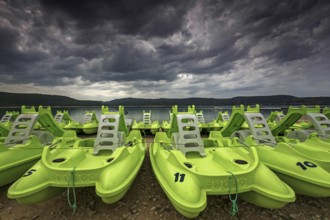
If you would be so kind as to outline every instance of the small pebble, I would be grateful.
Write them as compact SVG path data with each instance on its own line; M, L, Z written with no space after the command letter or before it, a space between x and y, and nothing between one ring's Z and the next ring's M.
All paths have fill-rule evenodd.
M36 215L32 217L33 220L39 218L39 215Z

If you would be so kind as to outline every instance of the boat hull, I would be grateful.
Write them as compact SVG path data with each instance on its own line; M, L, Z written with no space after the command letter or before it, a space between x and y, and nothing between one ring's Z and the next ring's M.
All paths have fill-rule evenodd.
M83 125L81 123L72 121L68 123L64 128L66 130L72 130L76 132L78 134L84 133L83 132Z
M282 173L278 172L275 171L276 174L294 190L296 194L305 195L313 197L329 197L330 195L330 187L312 183L310 182L304 181Z
M83 187L94 186L97 194L105 203L114 203L123 197L133 182L143 162L145 153L144 142L139 132L135 130L134 135L128 137L126 141L132 141L133 144L128 147L124 146L118 147L115 151L111 153L104 151L97 155L93 155L94 138L77 140L71 149L64 142L52 150L47 146L43 152L42 159L29 170L27 174L14 183L8 190L8 197L14 199L23 204L34 204L45 201L54 197L65 190L69 187Z
M97 133L98 129L98 123L94 122L96 123L88 123L83 125L83 132L86 134L93 134Z
M44 145L40 143L37 137L31 134L29 141L24 144L18 145L11 147L4 146L3 142L0 146L0 186L8 184L17 180L32 166L40 159Z
M325 161L316 161L309 158L302 154L293 147L285 143L281 143L274 147L267 146L257 147L258 154L262 162L272 170L285 182L298 194L303 195L318 197L326 197L330 196L330 174L327 165L330 165Z
M142 122L137 122L135 121L132 126L132 130L140 130L142 132L147 132L145 131L149 132L154 135L159 131L161 126L160 125L158 121L155 121L150 124L145 124Z
M153 171L160 185L166 194L172 204L178 212L187 217L192 218L196 217L199 213L205 209L207 202L207 195L227 195L230 189L233 194L236 189L233 178L236 177L238 186L237 190L240 196L247 201L259 206L267 208L281 208L286 204L295 200L295 195L292 189L282 181L262 163L260 163L256 153L256 149L252 148L247 149L243 147L205 147L206 158L197 157L195 158L186 157L176 149L166 149L158 143L171 143L170 140L165 138L166 134L162 132L158 132L153 143L149 149L149 153ZM208 142L203 142L206 146Z
M83 133L88 134L93 134L97 133L97 129L99 128L95 127L97 128L88 128L84 127L83 129Z
M0 186L3 186L13 182L20 178L23 174L39 160L41 156L41 151L40 154L35 156L34 160L32 157L30 160L26 161L17 161L17 165L14 167L13 167L6 169L0 171Z

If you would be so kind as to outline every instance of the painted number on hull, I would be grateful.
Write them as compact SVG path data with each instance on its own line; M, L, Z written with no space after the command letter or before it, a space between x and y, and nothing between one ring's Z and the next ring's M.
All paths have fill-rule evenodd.
M182 182L183 182L185 177L185 174L175 173L174 175L175 177L174 182L179 182L177 181Z
M32 169L28 171L22 176L25 177L32 175L36 170L34 169Z
M304 170L305 170L309 167L310 168L316 168L317 166L317 165L313 163L308 161L304 161L303 163L301 162L297 162L296 165L300 167Z

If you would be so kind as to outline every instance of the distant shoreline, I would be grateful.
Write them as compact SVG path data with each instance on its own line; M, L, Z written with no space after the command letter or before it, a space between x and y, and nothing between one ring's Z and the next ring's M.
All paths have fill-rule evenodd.
M124 98L107 101L78 100L64 96L37 94L25 94L0 92L0 108L16 108L22 105L39 107L39 105L55 107L78 108L86 108L102 106L103 105L111 107L116 107L120 105L125 107L142 108L170 108L174 105L182 106L195 105L196 107L222 109L232 108L233 104L237 106L241 104L245 106L250 105L254 106L259 103L261 109L279 107L286 109L290 106L302 106L300 105L313 106L318 105L321 107L330 106L330 97L296 97L288 95L253 96L239 96L231 98L200 98L196 97L184 98L160 98L156 99L136 98Z

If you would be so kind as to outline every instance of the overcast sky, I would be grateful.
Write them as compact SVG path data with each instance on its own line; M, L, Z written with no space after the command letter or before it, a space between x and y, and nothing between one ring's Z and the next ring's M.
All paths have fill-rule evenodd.
M227 98L239 96L286 94L302 97L311 96L330 96L330 1L298 0L294 1L264 0L211 1L171 0L73 0L10 0L6 1L0 0L0 91L14 92L54 94L64 95L79 99L108 100L127 97L146 98L175 98L198 97Z

